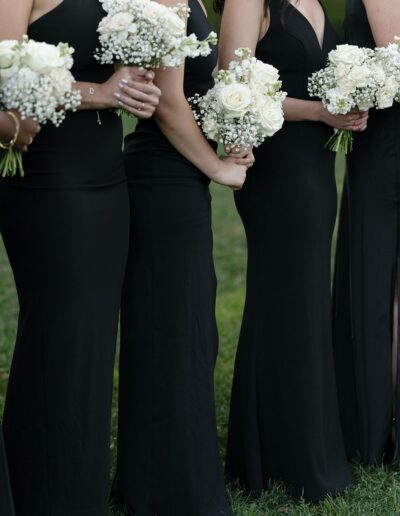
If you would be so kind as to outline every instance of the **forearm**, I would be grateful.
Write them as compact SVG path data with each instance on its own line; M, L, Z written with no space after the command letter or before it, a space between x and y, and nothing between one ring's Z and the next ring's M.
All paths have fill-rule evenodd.
M192 112L189 105L186 100L182 100L173 104L166 104L161 102L155 114L155 119L161 130L170 143L175 147L177 151L185 157L207 176L213 178L217 172L219 165L219 158L205 138L194 119Z
M363 0L367 13L368 18L376 45L384 47L393 42L395 36L400 36L400 12L398 0Z
M309 101L287 97L283 103L284 115L285 121L293 122L310 121L316 122L321 120L321 112L322 106L321 102L317 101Z
M248 0L245 2L242 0L226 0L221 25L219 51L219 69L227 69L231 61L236 59L235 50L242 47L246 47L250 49L254 55L260 34L262 24L264 17L264 0Z

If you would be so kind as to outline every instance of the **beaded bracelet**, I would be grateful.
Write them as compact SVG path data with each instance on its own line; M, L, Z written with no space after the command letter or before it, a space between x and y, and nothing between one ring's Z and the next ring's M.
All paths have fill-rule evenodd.
M20 122L18 118L14 113L10 111L6 111L5 113L11 117L15 123L15 132L13 138L8 143L4 143L0 142L0 148L6 150L13 148L18 138L20 131Z

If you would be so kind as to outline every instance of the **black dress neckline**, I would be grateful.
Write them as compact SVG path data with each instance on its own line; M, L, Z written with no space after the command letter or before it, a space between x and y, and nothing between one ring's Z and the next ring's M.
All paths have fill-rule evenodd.
M28 29L28 30L36 24L46 19L50 16L57 12L62 8L64 7L67 2L67 0L62 0L60 3L53 8L42 15L31 23L29 24Z
M321 1L319 0L318 1L323 11L324 17L324 26L323 30L322 45L319 39L318 35L313 25L309 19L293 4L289 2L289 8L292 8L292 11L294 11L305 21L309 28L313 32L316 41L321 52L324 52L325 47L327 22L327 15L324 7Z

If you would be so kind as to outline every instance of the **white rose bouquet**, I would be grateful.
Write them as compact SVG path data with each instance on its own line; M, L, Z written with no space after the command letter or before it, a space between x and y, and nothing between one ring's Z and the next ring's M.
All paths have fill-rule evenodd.
M182 65L186 57L208 56L211 51L210 44L217 44L217 35L213 32L203 41L199 41L194 34L187 36L186 26L189 10L185 4L178 4L172 8L151 0L101 0L107 16L101 20L98 28L100 44L100 48L96 50L95 58L102 64L110 64L119 62L127 66L134 66L146 68L177 67Z
M387 76L376 58L374 50L345 44L347 45L340 45L334 50L330 52L327 67L313 74L309 80L308 88L310 95L321 99L324 106L329 112L335 115L341 114L346 115L354 109L366 111L374 107L381 109L387 106L387 99L384 101ZM327 141L327 147L336 152L342 151L346 154L352 150L353 144L353 136L350 130L335 130L335 134Z
M286 96L281 90L282 84L279 78L279 73L277 69L252 57L249 49L241 48L235 52L238 60L230 63L228 70L221 70L216 77L215 86L202 97L198 95L189 99L196 120L208 139L216 141L232 148L243 149L251 145L257 147L268 137L272 136L282 128L284 121L282 103Z
M0 42L0 108L8 110L18 110L22 119L32 118L41 124L45 124L49 121L58 127L64 119L68 110L75 111L81 102L80 92L73 89L74 79L70 71L73 63L72 55L74 50L66 44L62 43L56 46L31 40L25 35L21 41L5 40ZM0 176L24 174L21 154L12 147L0 154Z

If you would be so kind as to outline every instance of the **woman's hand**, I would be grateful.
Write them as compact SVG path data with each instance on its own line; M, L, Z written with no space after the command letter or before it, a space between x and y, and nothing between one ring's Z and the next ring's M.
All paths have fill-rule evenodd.
M161 96L161 91L150 81L145 81L141 78L133 77L128 78L123 78L118 84L118 91L115 92L114 95L118 102L119 107L121 107L138 118L151 118L159 104L159 100Z
M22 120L18 112L14 110L11 110L18 119L20 123L20 128L16 142L14 147L23 153L28 152L28 147L33 141L35 137L40 131L40 126L37 122L30 118ZM5 112L1 112L0 133L0 141L3 143L8 143L14 138L16 131L16 124L12 117Z
M228 156L235 159L235 163L239 165L244 165L248 169L253 166L255 162L255 158L253 152L253 147L249 146L244 149L232 148L228 146L225 146L225 151Z
M159 89L152 83L154 76L154 72L135 67L128 67L124 66L118 68L108 81L102 84L93 86L93 92L99 102L95 102L95 108L123 108L135 116L142 118L148 118L152 116L158 104L161 93ZM96 96L96 90L100 91ZM77 86L79 89L79 82ZM91 89L89 84L89 91Z
M325 108L321 104L319 112L319 121L324 123L336 129L342 130L346 130L356 132L362 132L366 130L368 122L369 114L368 112L362 112L358 110L352 110L349 114L345 115L333 115Z
M235 161L236 158L228 156L220 159L220 164L218 168L216 173L211 176L212 180L220 185L227 186L235 190L240 190L243 186L246 179L246 175L247 167L243 165L238 165Z

